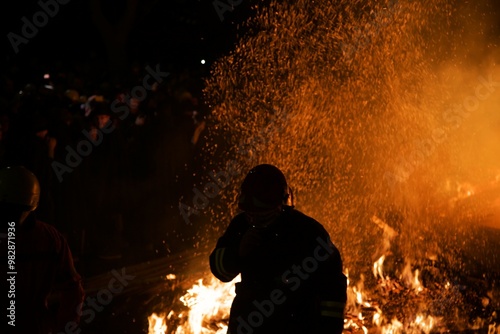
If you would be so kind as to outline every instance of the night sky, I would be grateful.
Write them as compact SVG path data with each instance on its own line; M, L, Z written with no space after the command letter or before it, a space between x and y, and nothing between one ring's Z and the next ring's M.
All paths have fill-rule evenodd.
M147 62L167 62L181 68L191 68L205 73L213 61L230 50L237 39L238 25L251 15L251 7L256 1L244 0L236 1L233 11L223 12L223 21L214 7L214 0L172 0L166 1L146 0L139 1L134 22L128 39L127 54L130 61ZM2 64L3 69L14 64L21 67L28 67L36 57L38 62L48 64L71 59L86 59L93 57L105 60L106 56L103 39L91 16L90 1L80 0L59 0L67 3L58 5L57 13L48 19L47 23L38 29L38 34L19 46L19 52L15 53L8 37L9 32L22 35L21 31L24 25L23 16L32 22L33 16L42 9L41 3L51 3L56 0L25 0L17 2L9 2L8 8L2 10ZM127 0L101 0L103 12L111 23L122 14ZM490 0L492 11L500 12L500 1ZM500 18L499 23L491 29L492 35L500 35ZM200 67L200 60L205 58L206 64ZM228 3L224 0L219 3Z
M250 1L242 1L231 11L224 12L222 21L211 0L175 0L167 1L149 0L139 2L127 45L127 55L130 62L153 63L160 61L181 68L187 68L205 72L213 60L230 50L237 38L237 25L246 19L250 12ZM69 60L94 58L106 60L106 53L103 39L91 16L90 1L78 0L68 0L66 4L60 4L56 14L49 18L47 23L38 28L38 33L27 42L19 45L19 52L15 52L7 34L12 33L22 36L22 29L25 24L21 18L25 17L33 23L33 16L42 9L40 2L52 4L52 0L26 0L19 2L11 2L8 9L2 10L2 59L3 70L12 65L23 68L32 65L35 58L38 64L52 64ZM104 16L113 23L122 13L126 5L126 0L101 0ZM205 65L201 65L202 58L206 61Z

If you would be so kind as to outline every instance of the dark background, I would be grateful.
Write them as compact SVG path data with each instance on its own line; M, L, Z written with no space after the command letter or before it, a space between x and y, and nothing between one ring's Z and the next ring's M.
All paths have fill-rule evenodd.
M128 63L167 63L176 69L187 69L206 76L214 60L230 51L238 36L238 26L250 16L253 4L269 1L239 0L233 10L224 12L224 21L220 19L213 5L213 0L146 0L138 2L125 46ZM0 19L2 27L2 57L1 68L3 72L15 65L19 81L28 79L38 71L49 70L57 64L68 64L76 60L87 60L92 59L108 65L110 60L105 47L106 41L103 37L103 30L98 28L92 17L91 1L79 0L72 0L63 5L59 4L58 13L48 21L28 43L19 46L19 53L15 53L7 37L9 31L21 35L22 22L21 18L25 16L31 23L35 13L41 10L39 1L34 0L10 1L2 10ZM101 0L102 13L109 22L114 23L124 14L128 0ZM500 19L492 24L490 32L493 43L498 43L500 34ZM500 14L500 1L488 0L488 11ZM463 1L456 1L457 6L465 5ZM206 63L202 66L201 59L205 59ZM56 0L40 0L46 2L51 2Z
M131 63L154 63L159 62L171 64L177 69L186 68L205 74L212 62L230 49L237 37L237 27L249 14L251 1L242 1L231 11L226 11L222 22L210 0L171 0L167 1L149 0L138 2L127 40L126 47L127 60ZM49 70L57 64L65 64L73 61L94 59L105 63L109 60L105 46L106 41L92 17L91 1L73 0L64 5L59 4L59 12L47 22L28 43L19 46L19 53L15 53L6 35L11 32L21 35L22 24L21 18L25 16L32 23L34 13L42 10L37 0L11 2L2 11L2 59L2 69L6 70L13 65L19 67L19 79L31 76L36 64ZM114 23L125 13L127 0L102 0L102 13L109 22ZM201 59L205 59L205 66L200 63Z

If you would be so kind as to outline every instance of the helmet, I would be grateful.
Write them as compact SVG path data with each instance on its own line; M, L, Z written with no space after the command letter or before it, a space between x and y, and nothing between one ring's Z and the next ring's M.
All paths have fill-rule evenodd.
M286 205L289 195L289 190L286 179L281 170L274 166L269 164L261 164L252 168L243 181L238 205L241 210L252 212L264 211L276 208L280 205Z
M23 166L13 166L0 169L0 203L13 204L22 206L27 208L26 211L34 211L38 206L40 194L40 185L35 175Z

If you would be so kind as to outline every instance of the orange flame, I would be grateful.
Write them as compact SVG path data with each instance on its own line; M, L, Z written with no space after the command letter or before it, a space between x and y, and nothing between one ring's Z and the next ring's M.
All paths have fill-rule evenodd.
M160 314L153 313L148 318L149 327L148 328L148 334L165 334L167 329L166 323L165 320L165 315L164 313Z
M235 295L235 288L234 284L223 283L212 277L204 285L204 279L200 279L182 296L178 299L189 309L178 313L171 311L167 318L163 312L160 316L155 313L148 317L149 323L149 329L148 334L166 334L167 327L166 322L166 318L170 321L180 323L173 333L196 334L221 334L226 333L227 329L226 321L229 317L230 306Z

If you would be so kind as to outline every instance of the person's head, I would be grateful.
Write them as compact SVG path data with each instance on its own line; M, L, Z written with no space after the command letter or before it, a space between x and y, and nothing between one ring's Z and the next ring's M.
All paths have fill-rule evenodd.
M281 170L274 166L269 164L260 164L251 169L245 178L241 186L241 190L238 205L240 209L246 213L248 218L259 219L265 217L270 217L279 213L286 204L290 196L290 192L286 178Z
M107 126L111 119L111 116L108 114L100 114L96 116L97 121L97 125L99 129L101 129Z
M101 102L99 103L94 103L93 106L92 114L94 118L96 127L100 129L101 129L107 126L110 121L112 120L111 115L111 111L107 103Z
M37 208L39 202L40 192L40 185L35 175L23 166L12 166L0 169L0 215L3 221L7 220L16 222L22 224L29 214Z
M72 104L78 103L80 100L80 95L78 91L74 89L68 89L64 92L64 96L67 101Z

